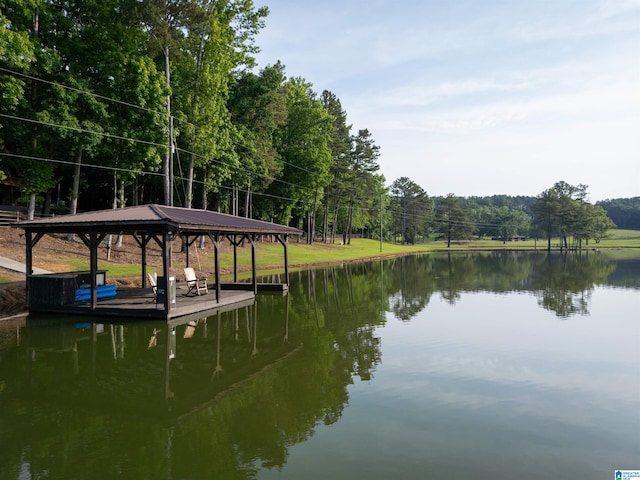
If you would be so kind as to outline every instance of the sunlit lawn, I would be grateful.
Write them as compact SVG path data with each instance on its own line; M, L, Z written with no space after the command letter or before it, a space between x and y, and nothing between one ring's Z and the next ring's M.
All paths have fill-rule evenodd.
M352 239L351 245L316 243L309 245L292 240L288 245L289 264L293 267L303 265L354 261L360 259L424 252L453 251L514 250L546 250L546 241L533 239L519 242L503 242L487 239L452 242L451 248L447 248L446 242L440 240L412 245L405 245L383 242L382 249L379 240L360 239ZM283 247L278 243L256 243L256 267L264 273L269 273L272 266L273 272L281 272L284 258ZM640 231L615 229L609 232L609 236L598 244L590 242L587 248L613 249L640 248ZM108 270L110 278L140 275L142 267L138 264L124 264L99 260L99 268ZM69 271L90 269L88 258L60 258L60 262L67 265ZM238 249L238 264L241 270L248 270L251 266L251 250L249 246ZM212 265L211 255L192 253L191 264ZM233 266L233 255L231 251L224 251L220 257L222 268ZM559 248L559 241L554 239L551 246L555 250ZM177 268L183 265L175 264Z

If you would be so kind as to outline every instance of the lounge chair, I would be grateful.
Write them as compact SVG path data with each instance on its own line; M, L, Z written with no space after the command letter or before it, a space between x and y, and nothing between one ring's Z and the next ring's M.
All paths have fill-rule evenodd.
M185 279L187 284L188 290L185 296L192 294L197 295L202 295L208 292L207 281L207 277L197 277L193 268L187 266L184 270Z
M157 273L155 272L148 272L147 275L149 285L155 298L157 295Z

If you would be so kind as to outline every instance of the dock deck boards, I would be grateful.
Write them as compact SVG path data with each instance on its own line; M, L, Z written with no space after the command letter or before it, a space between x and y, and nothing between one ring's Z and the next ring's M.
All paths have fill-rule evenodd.
M178 286L176 300L167 317L162 304L157 304L151 289L131 288L119 288L116 297L112 298L99 300L95 310L91 310L88 302L83 302L55 307L48 307L40 309L31 307L30 312L35 313L58 313L93 316L108 316L129 317L137 319L145 318L156 319L169 319L193 315L198 316L236 308L253 303L255 296L252 291L223 291L219 303L215 297L215 291L210 290L208 294L200 296L183 296L187 289Z

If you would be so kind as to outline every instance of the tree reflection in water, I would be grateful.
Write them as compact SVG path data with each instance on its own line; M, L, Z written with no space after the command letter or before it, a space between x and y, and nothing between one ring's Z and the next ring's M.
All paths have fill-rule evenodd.
M471 253L410 256L362 264L347 264L293 273L289 296L259 295L254 305L178 324L122 322L112 324L80 323L63 319L33 320L13 331L3 333L0 349L0 448L3 453L0 478L37 478L201 478L203 471L211 478L253 479L262 467L284 467L290 446L310 438L317 426L337 423L349 401L349 384L372 380L383 356L376 329L385 324L387 311L406 323L427 307L433 294L454 305L464 292L532 292L541 306L562 318L589 313L590 292L614 274L617 265L598 253L553 254Z

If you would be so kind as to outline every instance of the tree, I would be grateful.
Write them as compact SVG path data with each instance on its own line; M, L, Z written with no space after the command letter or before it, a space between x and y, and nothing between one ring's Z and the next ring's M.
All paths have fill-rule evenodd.
M358 133L352 140L352 151L350 152L347 179L349 187L348 192L349 200L346 225L343 231L343 244L350 244L351 240L351 232L353 227L354 209L363 204L369 199L376 186L376 174L379 169L378 159L380 154L379 148L374 142L370 132L366 129L360 129ZM364 213L367 209L359 209ZM361 215L363 221L366 214ZM359 226L364 226L364 220Z
M617 227L614 221L609 217L607 213L602 207L597 205L590 207L592 208L591 217L591 223L588 234L587 240L591 238L598 244L602 239L606 237L609 230Z
M283 165L276 144L276 138L279 128L283 127L287 119L286 98L284 87L285 80L284 67L279 62L261 70L258 75L251 72L241 72L232 83L228 105L231 118L238 135L235 145L235 150L242 161L244 177L238 175L236 181L243 182L247 187L251 184L247 197L255 192L258 196L250 203L254 218L270 219L272 212L272 202L262 195L275 179L281 174Z
M246 184L259 175L264 174L264 165L250 157L244 159L244 165L240 165L239 152L234 147L242 144L241 134L232 122L229 104L232 73L248 65L253 65L254 61L250 54L253 50L253 39L263 24L262 18L268 13L266 8L254 10L252 2L227 0L201 2L199 21L190 23L188 36L183 42L183 53L179 58L174 77L174 99L185 118L181 124L181 136L179 140L189 157L188 163L184 204L188 207L192 205L194 168L203 169L203 175L215 179L220 184L231 179L235 186Z
M149 51L152 57L156 59L161 70L164 71L167 90L165 106L168 120L167 133L167 148L164 155L162 172L163 173L164 201L166 205L173 205L173 165L174 131L171 85L171 60L174 47L179 55L181 51L181 44L192 26L201 22L203 13L197 0L143 0L140 5L139 18L142 24L149 34Z
M434 218L434 228L438 238L442 238L447 240L447 247L450 247L452 240L466 239L471 237L476 228L471 218L471 214L469 209L461 205L461 201L451 193L445 197L437 200Z
M533 216L532 223L534 234L544 236L547 240L547 251L551 251L551 240L558 230L558 219L559 201L558 192L553 189L548 189L537 196L532 205L532 212Z
M605 235L607 230L616 225L607 216L603 209L591 205L587 200L587 185L573 186L561 180L537 197L532 206L533 218L532 222L534 230L545 235L548 241L547 251L551 249L551 239L553 235L559 235L561 250L569 247L569 237L573 238L573 248L582 248L582 242L592 238L599 240Z
M502 207L494 208L491 220L496 226L497 233L504 243L512 237L518 234L525 236L529 229L529 218L523 211L514 211L505 206Z
M392 226L394 235L400 235L402 243L407 243L412 244L416 242L416 237L421 234L426 234L432 215L432 203L426 192L418 185L407 177L401 177L394 181L391 186L391 201L390 208L393 213L393 222Z
M597 202L596 205L605 209L607 215L619 228L640 230L640 197L633 197L631 198L625 198L609 199Z
M278 128L276 135L276 145L283 164L279 181L271 184L268 192L278 198L278 202L273 204L275 220L288 225L294 213L304 215L311 207L315 197L318 193L322 194L324 188L329 184L330 176L331 153L329 146L332 126L331 117L316 97L309 83L299 77L287 81L285 85L287 114L286 122Z
M321 103L331 116L333 125L329 146L331 151L332 161L330 170L331 182L325 190L322 238L324 242L334 242L339 218L341 202L349 188L348 181L349 159L352 147L351 125L347 124L347 116L338 97L332 92L324 90L321 97ZM331 235L328 234L329 219L331 215L332 221Z
M26 21L31 15L31 2L24 1L7 1L0 12L0 23L4 26L0 30L0 59L5 67L12 70L25 70L35 58L34 44L30 40L30 28L25 28ZM0 110L6 114L16 114L19 104L24 104L26 83L22 78L12 75L3 69L0 73ZM0 145L4 146L5 142L2 135L3 119L0 119ZM7 177L2 169L2 160L0 156L0 181Z

